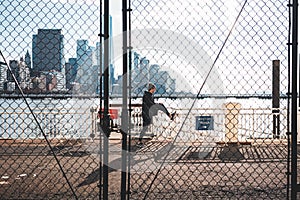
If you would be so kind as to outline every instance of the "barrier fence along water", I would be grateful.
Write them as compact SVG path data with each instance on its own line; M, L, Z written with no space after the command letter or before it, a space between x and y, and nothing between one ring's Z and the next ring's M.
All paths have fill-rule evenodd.
M281 116L281 120L282 120L280 133L282 133L279 138L282 139L286 139L286 135L284 132L287 126L286 121L287 113L287 109L274 109L252 108L240 108L240 112L238 116L238 137L239 141L243 141L253 139L274 139L273 130L273 116ZM183 134L199 139L205 134L207 137L211 133L218 140L225 140L225 129L226 125L225 121L226 109L221 109L201 108L199 109L194 109L191 114L190 112L189 121L185 123L189 124L189 129L185 130ZM168 121L164 113L158 113L158 115L153 117L153 124L151 124L147 134L156 133L156 137L171 137L167 132L173 131L175 132L181 124L187 110L183 109L171 109L177 112L177 116L175 120L176 125L170 126L167 125L173 122ZM142 119L142 109L141 105L135 105L131 113L131 136L138 137L142 129L143 120ZM197 120L196 119L197 116L213 116L214 130L209 131L197 130L196 125ZM119 132L121 121L121 117L112 119L111 128L113 132ZM93 127L99 127L100 120L97 113L92 111ZM100 131L99 129L94 129L93 135L99 135ZM120 113L121 111L121 107L112 107ZM279 112L274 113L273 110L279 110Z
M85 130L79 127L77 128L70 125L76 121L75 116L76 114L79 121L79 116L86 113L75 112L77 111L68 112L64 110L50 111L36 111L37 116L40 120L43 128L49 137L50 138L74 138L82 139L89 138L90 134L99 135L100 132L99 127L100 119L98 113L98 109L92 108L90 114L86 114L84 126L90 128L90 133L86 132L82 134ZM281 124L283 131L286 127L286 112L288 111L282 109L279 113L273 113L271 109L253 108L241 108L239 116L239 126L238 130L239 134L239 139L266 138L273 138L272 122L274 114L282 116L282 123ZM2 135L2 139L24 139L29 138L34 139L43 137L36 128L36 126L27 124L25 120L30 113L25 111L21 112L10 111L12 112L3 111L1 114L2 121L9 120L14 123L8 123L7 126L2 126L2 131L6 130L4 135ZM186 134L193 135L201 135L201 131L196 130L196 116L213 116L215 125L214 127L218 127L221 126L220 130L214 130L219 132L219 139L224 138L225 116L225 110L214 110L209 108L205 109L195 109L189 119L190 128ZM139 135L142 128L141 105L135 107L131 113L131 120L132 126L131 135ZM154 117L154 122L148 132L158 132L157 136L163 136L163 131L158 129L164 124L158 122L165 122L165 115L159 112L159 116ZM121 119L119 115L118 117L111 119L112 129L116 132L120 131ZM184 109L174 109L178 115L176 121L179 125L184 116ZM65 127L61 126L61 120L66 120ZM73 117L72 122L62 118L70 118ZM286 138L286 134L282 134L279 138ZM121 108L114 107L120 114ZM11 134L15 131L21 134ZM32 132L32 129L37 131L36 133ZM25 135L27 131L30 135Z

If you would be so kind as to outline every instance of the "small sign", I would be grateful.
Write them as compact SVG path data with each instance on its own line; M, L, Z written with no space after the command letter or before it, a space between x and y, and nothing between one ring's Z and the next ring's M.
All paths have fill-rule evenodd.
M214 120L213 116L196 116L196 130L213 130L214 128Z

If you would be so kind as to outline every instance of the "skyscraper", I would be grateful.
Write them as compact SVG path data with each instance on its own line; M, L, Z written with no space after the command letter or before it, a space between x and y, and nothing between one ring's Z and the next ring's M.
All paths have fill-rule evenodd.
M109 68L109 87L111 92L112 87L115 82L114 71L115 73L114 64L114 55L112 31L112 18L110 15L109 28L109 36L110 34L109 41L109 65L105 66L103 62L104 58L103 45L99 42L97 42L95 47L88 44L88 40L77 40L76 56L77 58L76 62L77 66L77 70L75 82L79 83L81 89L80 89L82 93L87 93L92 94L97 92L98 93L100 89L99 87L100 81L99 75L101 74L100 70L100 66L102 66L102 74L106 66Z
M4 90L5 83L7 82L7 66L0 64L0 91Z
M80 84L81 88L81 92L86 93L92 93L94 92L90 91L91 87L90 82L90 77L92 73L91 71L93 64L93 54L92 50L88 45L88 40L77 40L77 47L76 52L78 69L76 79L74 80Z
M175 86L176 80L172 78L169 72L167 71L163 71L160 66L161 65L155 64L150 64L150 60L145 57L143 57L139 54L137 52L133 52L134 57L133 58L133 66L131 83L132 85L132 93L136 95L143 95L145 89L146 91L147 87L147 83L149 82L153 82L156 86L157 90L156 89L156 94L165 95L169 95L174 93L175 91ZM119 79L117 84L121 85L121 80Z
M33 69L35 72L48 71L49 71L53 70L61 72L64 65L65 64L63 47L63 40L64 36L61 33L61 29L38 29L38 34L33 36L32 51Z
M19 61L15 60L11 60L10 59L9 64L11 71L8 71L7 76L7 81L10 82L14 82L14 80L13 76L17 79L15 80L19 80Z
M69 62L65 64L66 76L66 85L67 89L71 89L72 85L72 84L75 80L75 79L77 72L77 59L75 58L69 58Z
M32 48L32 59L33 67L32 72L33 70L32 76L39 76L44 73L45 74L49 74L49 72L55 75L57 84L54 85L58 91L65 89L66 80L65 79L65 69L64 48L63 41L64 37L61 33L61 29L38 29L38 35L33 35Z
M88 40L77 40L77 46L76 51L77 63L80 67L81 66L85 63L86 58L87 60L87 56L86 52L88 48Z
M14 78L15 77L18 82L19 86L20 84L21 89L27 89L29 88L30 80L30 72L29 68L25 63L23 58L21 57L19 61L17 60L11 60L10 59L9 64L11 71L7 71L7 81L10 86L10 90L14 91L16 89L15 86L16 86Z
M103 73L106 67L110 68L109 69L109 90L112 91L112 87L116 80L115 79L115 71L114 56L113 37L112 20L112 16L110 16L109 19L109 36L110 36L108 40L109 44L109 54L108 59L109 57L109 66L105 66L104 65L104 57L103 44L101 49L101 43L97 42L96 45L96 64L100 67L102 64L102 72L100 73ZM102 63L100 63L101 58L100 60L101 54L102 56ZM105 24L103 23L102 23L103 25ZM102 51L102 54L101 53Z
M18 79L21 89L29 89L30 85L30 69L28 65L26 63L26 56L25 59L25 63L22 57L20 60L19 65L19 77ZM28 51L27 52L28 54Z
M27 51L25 57L25 63L28 68L31 69L32 65L31 67L31 57L28 50Z

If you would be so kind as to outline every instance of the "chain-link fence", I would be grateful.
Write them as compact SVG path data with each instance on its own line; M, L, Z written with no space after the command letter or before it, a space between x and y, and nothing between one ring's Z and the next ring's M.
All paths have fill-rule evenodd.
M5 199L252 199L288 199L290 190L290 125L290 76L289 49L291 14L286 1L219 0L207 1L136 0L117 2L87 0L83 1L29 0L15 1L1 0L1 15L0 116L0 198Z
M171 113L176 113L174 121L160 111L153 118L149 134L144 137L143 143L132 155L130 166L131 199L250 199L254 198L273 199L287 199L287 175L288 142L286 134L288 130L287 118L289 114L286 94L289 86L288 45L289 27L289 9L283 1L183 1L146 1L132 0L132 44L133 50L132 97L140 97L136 101L147 105L147 83L152 82L157 86L154 95L156 102L163 103ZM139 133L136 137L132 134L131 145L138 145ZM148 119L142 114L143 121Z
M99 135L94 134L97 127L93 122L98 119L94 114L94 109L100 105L100 67L102 60L100 33L101 16L100 1L33 1L29 0L15 1L4 0L0 2L1 12L1 56L0 77L1 109L0 126L1 144L0 199L97 199L100 195L100 175L99 171L101 164Z

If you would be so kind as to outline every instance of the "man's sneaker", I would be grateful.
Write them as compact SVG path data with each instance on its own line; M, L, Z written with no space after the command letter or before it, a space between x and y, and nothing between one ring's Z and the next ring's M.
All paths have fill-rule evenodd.
M173 112L171 115L170 119L173 121L176 115L176 112Z
M150 136L151 138L156 137L156 134L151 134Z
M141 148L145 145L141 142L140 142L135 145L139 148Z

